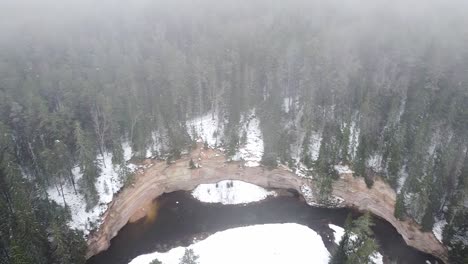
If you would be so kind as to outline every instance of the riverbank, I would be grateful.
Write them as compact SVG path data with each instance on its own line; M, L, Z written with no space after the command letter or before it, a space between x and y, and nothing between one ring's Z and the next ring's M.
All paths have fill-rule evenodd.
M125 188L112 202L103 217L103 222L98 231L92 234L88 240L88 258L108 248L111 240L129 220L136 221L146 216L147 211L153 200L162 194L180 190L190 191L200 184L213 183L225 180L239 180L251 183L265 188L294 189L301 193L305 189L311 190L307 198L309 202L314 202L314 196L316 189L313 181L299 177L287 169L281 168L270 170L260 167L245 167L239 162L227 162L223 154L216 150L205 150L200 147L169 166L163 161L153 162L145 169L138 173L132 186ZM380 180L376 180L372 189L368 189L362 178L354 177L349 173L342 173L339 180L335 181L333 185L333 196L343 199L340 206L350 207L364 211L368 211L392 224L408 245L421 251L435 256L447 263L447 250L435 237L432 233L421 232L419 226L413 220L399 221L393 215L394 206L396 198L395 192L387 184ZM197 159L202 166L194 171L188 168L190 158Z
M188 191L177 191L162 195L155 200L153 204L158 204L156 219L146 217L137 222L125 225L112 240L109 248L88 260L87 264L128 264L137 257L157 252L165 254L177 248L190 248L215 234L235 228L246 228L250 226L277 224L296 224L307 227L317 233L326 249L320 250L322 254L328 251L331 255L336 249L343 232L343 228L347 218L351 214L355 219L363 214L353 209L343 208L322 208L309 206L294 190L274 196L270 196L263 200L245 204L229 204L201 202ZM418 264L437 263L434 257L408 246L393 226L383 219L376 217L373 220L374 224L371 228L374 233L375 240L379 246L378 251L388 263L411 264ZM298 249L303 246L299 241L277 233L268 233L258 239L265 239L269 236L277 237L280 241L288 241L291 246L295 245ZM246 252L240 252L243 245L232 245L232 250L237 254L252 255ZM231 242L222 243L218 246L226 247ZM309 253L308 261L315 258ZM256 255L260 252L254 251Z

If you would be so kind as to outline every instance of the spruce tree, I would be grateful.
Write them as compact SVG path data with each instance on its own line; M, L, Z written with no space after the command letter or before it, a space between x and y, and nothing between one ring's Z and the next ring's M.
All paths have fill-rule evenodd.
M179 263L182 264L198 264L199 262L198 263L199 256L195 254L195 253L193 249L185 249L184 255L183 256L180 260Z
M402 220L404 219L406 212L406 210L404 202L404 195L403 191L402 191L397 194L396 199L395 207L394 211L394 215L397 219Z
M345 228L345 233L337 249L332 256L329 262L331 264L351 264L370 263L374 263L372 260L372 255L378 250L378 246L373 237L373 231L370 229L373 225L372 219L369 213L367 213L355 220L351 224L347 224Z
M197 168L197 167L195 163L192 158L191 158L189 162L189 168L192 169L192 170Z
M162 262L157 259L155 259L153 260L148 264L164 264Z

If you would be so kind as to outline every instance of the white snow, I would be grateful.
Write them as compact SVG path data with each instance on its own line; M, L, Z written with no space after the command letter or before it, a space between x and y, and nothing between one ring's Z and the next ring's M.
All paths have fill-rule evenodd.
M305 139L306 131L300 131L299 134L298 139L295 143L291 145L292 155L291 157L296 161L296 174L300 177L306 178L310 178L310 175L308 173L308 168L300 161L302 156L308 154L311 160L314 161L318 160L322 137L321 133L313 131L311 133L308 144L309 150L308 148L308 153L302 153L303 149L302 145Z
M378 154L374 154L376 155L372 155L367 161L367 167L372 168L375 172L379 172L383 171L382 164L382 155Z
M188 132L192 139L201 142L207 142L210 147L216 147L221 142L222 130L222 124L219 123L217 114L209 113L203 116L197 117L187 122L187 126Z
M215 184L203 184L199 185L196 189L192 191L192 195L197 199L203 202L210 203L235 204L241 204L260 201L270 196L274 196L277 194L273 191L268 191L258 186L248 183L241 181L235 181L227 180L225 181L221 181Z
M293 263L297 264L308 263L324 264L328 263L330 255L323 243L321 237L313 230L305 226L289 223L287 224L275 224L259 225L235 228L216 233L204 240L196 243L190 246L199 257L199 264L216 264L263 263L276 264ZM129 264L147 264L156 258L165 264L178 264L181 257L183 256L185 248L179 247L171 250L165 253L154 253L140 256L132 260Z
M164 153L169 147L168 146L167 137L164 136L168 133L161 132L165 130L163 129L159 129L157 130L152 132L151 139L152 139L151 143L148 148L147 148L145 157L148 158L152 158L156 156L156 155L160 155Z
M289 113L290 109L289 108L291 107L289 107L291 103L292 99L293 98L287 97L285 99L284 97L283 104L283 110L287 113Z
M312 160L315 161L318 159L319 155L320 148L322 139L322 135L318 133L313 132L312 134L311 132L310 144L309 149L309 153Z
M243 116L248 119L243 126L240 132L240 136L246 131L246 141L245 145L241 146L238 153L234 159L237 160L241 159L245 161L245 166L250 167L254 167L259 166L264 152L264 148L263 137L260 127L260 122L255 115L255 110L251 110L250 115Z
M438 240L442 243L443 234L443 230L447 222L445 219L440 220L436 221L433 227L432 231L437 239Z
M399 173L398 185L397 189L397 193L401 193L400 192L403 187L405 183L407 178L408 178L408 174L406 170L406 165L403 165Z
M300 189L301 192L308 205L313 206L317 206L316 200L313 193L312 189L307 185L302 185Z
M344 228L331 224L327 225L334 231L334 242L338 245L342 239L343 235L344 237L345 232Z
M371 256L371 261L372 259L373 263L378 264L383 264L383 258L382 254L378 252L374 252Z
M315 196L313 191L311 187L305 184L304 184L300 187L300 191L304 198L307 204L311 206L320 207L324 204L320 204L318 200ZM343 207L344 205L343 206L344 199L338 196L332 195L330 195L327 200L326 203L333 206L335 208Z
M345 165L335 165L334 168L339 174L350 174L354 173L350 168L349 166Z
M298 102L299 102L298 98L296 97L295 99L290 97L285 97L283 100L283 105L282 107L285 113L289 113L291 111L290 106L293 105L297 109L299 106Z
M131 143L127 141L123 143L122 146L124 153L124 157L125 161L127 161L131 159L132 157L132 149L130 144Z
M95 207L88 211L86 211L86 204L84 196L80 192L79 182L83 176L79 167L76 167L72 170L75 180L77 192L76 193L71 183L67 182L63 184L63 192L66 204L69 208L71 213L71 219L69 223L69 227L81 230L87 235L91 229L101 222L100 216L107 210L107 204L111 202L114 195L123 185L118 172L120 168L112 165L112 153L104 153L104 157L98 155L97 159L100 163L101 172L95 184L99 197L98 203ZM49 198L61 205L64 206L63 198L61 194L54 185L47 190ZM125 159L128 160L132 157L130 145L124 142L123 146ZM130 170L134 169L134 166L128 165Z
M352 159L354 159L356 156L357 150L359 143L360 130L358 125L357 124L358 121L357 118L354 118L350 125L350 141L348 149L349 154Z

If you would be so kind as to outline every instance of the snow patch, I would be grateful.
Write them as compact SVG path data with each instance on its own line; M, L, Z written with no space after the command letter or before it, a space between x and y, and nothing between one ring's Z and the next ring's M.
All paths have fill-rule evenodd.
M448 222L444 219L436 221L433 227L432 231L437 239L438 241L442 243L443 233L443 231L447 223Z
M290 109L290 105L292 102L291 103L292 99L293 98L287 97L285 99L284 97L283 104L283 111L284 109L285 113L289 113Z
M131 159L132 157L132 149L130 144L131 143L127 141L123 143L122 146L124 154L124 158L126 162L127 161Z
M221 181L215 184L202 184L192 191L193 198L194 197L200 201L208 203L237 204L243 204L253 202L261 201L270 196L276 196L276 192L272 191L268 191L265 189L255 185L241 181L235 181L228 180L224 181Z
M187 122L187 126L188 132L191 138L199 142L207 142L210 147L215 148L220 144L221 140L222 132L221 134L222 128L219 122L217 114L208 113L203 116L192 119Z
M318 133L313 133L315 132L311 133L310 144L309 149L309 153L312 160L313 161L314 161L318 160L321 143L322 139L322 135Z
M246 141L244 145L239 148L239 152L237 154L233 159L236 160L244 160L247 167L254 167L259 166L264 152L264 147L263 136L260 127L260 123L259 119L255 115L255 110L251 110L250 115L245 116L249 119L244 122L245 123L240 131L240 135L243 135L245 131Z
M206 264L220 264L259 263L280 264L289 263L302 264L311 263L312 258L313 263L322 264L328 263L330 255L323 243L321 237L313 230L305 226L291 223L286 224L271 224L242 227L231 229L216 233L204 240L196 243L190 246L199 257L199 263ZM179 264L179 260L184 255L185 248L179 247L171 250L165 253L160 253L156 252L151 254L142 255L132 260L129 264L149 264L152 260L157 259L166 264Z
M283 99L283 104L282 109L283 107L284 112L288 114L291 111L290 106L293 105L294 105L295 109L297 109L299 108L299 104L297 96L296 99L289 97L287 97Z
M71 183L66 182L63 186L63 195L65 198L65 204L61 192L55 187L50 187L47 191L50 199L63 206L67 205L71 213L71 219L68 225L72 228L82 230L87 235L89 231L98 225L102 219L100 217L107 209L109 203L112 201L114 194L120 190L123 184L119 176L120 167L112 164L112 153L104 153L104 156L98 155L97 159L100 163L101 172L97 179L95 184L99 197L98 204L93 208L86 212L86 202L84 197L80 191L79 183L83 176L79 167L75 167L72 171L76 184L76 192ZM131 148L129 143L124 143L122 146L124 150L124 156L126 160L131 159L132 155ZM130 165L127 167L131 170L135 169L135 165Z
M338 245L342 239L345 233L345 229L339 226L337 226L332 224L327 225L334 231L334 242Z
M350 174L354 173L350 168L349 166L345 165L335 165L334 167L335 171L336 171L340 174Z
M382 254L378 252L374 252L370 257L372 262L375 264L383 264L383 258Z
M408 178L408 174L406 170L406 165L405 165L400 169L398 181L397 193L401 193L400 192L403 187L405 183L407 178Z
M357 125L357 120L353 121L352 121L350 125L350 141L348 148L348 152L351 158L354 159L356 156L357 150L359 143L360 130L358 126Z
M312 176L308 174L308 170L303 163L299 162L298 161L297 167L295 173L298 177L309 179L313 178L312 177Z
M375 172L379 172L383 171L382 164L382 155L378 154L374 154L376 155L372 155L367 161L367 167L372 168Z
M300 188L300 190L302 194L308 205L313 206L317 206L316 200L313 193L312 189L307 185L302 185Z
M145 157L148 158L153 158L164 153L167 148L168 150L168 145L167 138L163 135L167 135L164 133L160 131L162 130L156 130L158 131L153 131L151 136L152 140L152 141L149 147L147 148Z

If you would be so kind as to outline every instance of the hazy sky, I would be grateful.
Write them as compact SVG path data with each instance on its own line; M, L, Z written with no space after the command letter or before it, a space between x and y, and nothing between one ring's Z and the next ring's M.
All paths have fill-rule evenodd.
M150 15L152 9L180 19L196 14L203 16L228 13L233 16L245 14L263 13L267 10L274 12L296 12L303 16L320 17L316 20L325 19L329 16L346 19L350 17L367 25L374 30L378 31L380 27L403 27L414 28L422 34L434 34L443 38L452 34L451 38L466 38L468 27L468 0L168 0L164 1L160 0L0 0L0 38L9 39L12 32L17 35L53 31L87 23L111 23L122 18L139 19L143 14ZM325 27L329 26L323 20L321 26Z

